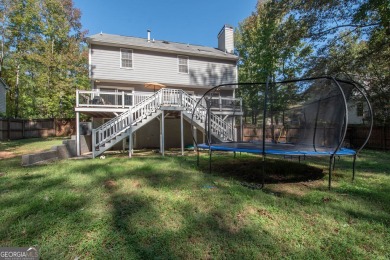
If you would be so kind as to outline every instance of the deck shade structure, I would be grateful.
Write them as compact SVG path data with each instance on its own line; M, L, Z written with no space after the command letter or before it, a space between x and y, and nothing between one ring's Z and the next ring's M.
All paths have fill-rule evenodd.
M149 89L153 89L154 93L157 90L159 90L166 87L165 85L155 82L149 82L151 83L146 83L145 82L144 87Z
M355 162L357 155L367 142L370 136L373 122L371 106L365 94L356 83L329 77L312 78L275 82L226 84L215 87L209 90L198 103L199 106L206 106L208 110L212 109L211 98L218 91L233 87L250 94L243 97L243 106L245 122L255 126L259 131L252 135L245 135L241 132L234 142L220 142L216 136L223 134L210 130L215 128L211 127L207 116L205 121L206 137L206 142L202 144L196 144L197 149L208 149L210 156L209 161L211 170L211 156L213 151L248 152L262 155L265 164L265 159L268 154L299 157L314 156L329 157L329 189L331 185L331 176L335 161L335 156L353 156L353 179L355 175ZM363 107L363 121L370 126L366 138L360 147L350 147L344 142L348 128L350 114L358 105Z

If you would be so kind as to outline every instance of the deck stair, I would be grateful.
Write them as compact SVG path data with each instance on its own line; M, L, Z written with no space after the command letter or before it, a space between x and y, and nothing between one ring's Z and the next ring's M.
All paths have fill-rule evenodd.
M204 131L205 127L209 127L212 136L221 141L233 141L234 135L233 126L229 123L223 120L223 118L211 112L207 116L207 110L204 104L197 104L198 101L184 91L179 89L171 89L163 88L128 109L127 111L110 120L97 128L92 130L92 150L93 158L101 154L129 136L130 132L133 133L151 121L161 115L163 110L173 110L184 111L183 116L189 123L193 119L194 126ZM208 116L210 116L210 126L204 125Z

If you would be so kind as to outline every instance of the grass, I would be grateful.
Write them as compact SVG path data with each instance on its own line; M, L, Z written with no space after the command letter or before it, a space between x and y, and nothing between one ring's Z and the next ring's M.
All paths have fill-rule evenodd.
M0 141L0 158L10 158L23 155L24 154L34 153L50 149L53 146L61 144L63 138L53 137L48 138L44 138L24 139L13 141Z
M209 174L207 170L207 155L202 156L200 170L196 165L196 158L190 155L185 157L175 156L168 157L153 156L128 158L124 155L107 155L105 160L67 160L26 168L20 167L20 156L0 160L0 223L0 246L22 246L39 245L42 259L64 258L69 259L115 258L138 259L150 258L169 259L206 259L215 258L246 259L250 258L371 259L390 259L390 176L389 153L364 151L357 163L357 177L355 183L351 182L351 158L342 158L337 161L332 191L327 191L327 177L304 182L295 181L291 183L267 184L264 190L252 189L243 186L241 177L236 174L226 174L219 169L239 167L243 171L242 161L255 171L259 167L253 164L254 156L244 155L235 159L230 155L220 153L214 156L213 173ZM1 148L13 149L18 155L30 147L50 147L53 140L36 142L27 140L22 142L1 143ZM306 159L306 165L326 170L328 159ZM274 169L285 166L289 169L309 169L290 162L276 161Z

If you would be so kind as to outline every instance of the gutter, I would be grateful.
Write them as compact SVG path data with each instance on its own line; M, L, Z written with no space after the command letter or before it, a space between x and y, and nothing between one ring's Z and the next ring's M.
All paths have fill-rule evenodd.
M214 59L227 60L234 61L238 62L239 58L238 56L234 56L230 54L226 54L226 57L221 56L217 55L205 55L200 53L188 52L177 50L170 50L158 48L150 47L146 47L142 46L125 44L119 43L111 43L96 41L92 41L87 39L87 43L90 44L104 46L114 47L131 48L150 51L175 54L181 54L199 57L214 58Z

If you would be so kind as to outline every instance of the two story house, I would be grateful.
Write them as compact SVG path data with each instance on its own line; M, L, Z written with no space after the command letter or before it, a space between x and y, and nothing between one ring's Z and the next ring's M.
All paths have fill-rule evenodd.
M89 48L89 74L91 85L91 91L77 91L75 112L78 127L81 113L92 117L92 150L94 157L117 144L129 145L130 155L133 148L152 148L159 147L162 154L164 154L164 148L179 147L183 150L185 146L193 143L193 135L200 139L204 138L205 104L201 104L194 110L197 102L204 93L212 87L222 84L237 82L237 64L238 58L234 53L233 28L225 24L218 35L218 48L153 39L148 29L146 38L141 38L101 33L88 37L87 41ZM209 101L212 105L213 117L212 131L216 138L227 140L235 139L235 126L236 116L242 116L241 109L241 100L235 97L235 87L233 86L211 97ZM77 151L80 156L80 130L77 126ZM191 119L193 123L191 128Z

